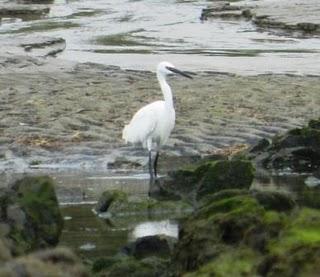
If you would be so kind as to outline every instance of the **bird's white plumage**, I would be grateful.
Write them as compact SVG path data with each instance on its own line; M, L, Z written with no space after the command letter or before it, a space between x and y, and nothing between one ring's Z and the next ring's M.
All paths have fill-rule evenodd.
M141 143L144 148L149 148L148 146L153 143L157 149L166 142L170 134L174 127L175 121L175 112L174 108L167 105L165 101L157 101L152 103L145 106L136 112L131 121L128 125L126 125L123 131L123 139L127 142L135 144Z
M122 137L127 142L136 144L141 143L143 147L147 148L150 152L154 145L157 150L165 143L174 127L175 121L175 112L172 99L172 93L170 87L167 83L165 77L173 73L167 68L174 68L173 64L166 62L161 62L157 68L157 76L165 101L156 101L143 107L135 113L129 124L124 127Z

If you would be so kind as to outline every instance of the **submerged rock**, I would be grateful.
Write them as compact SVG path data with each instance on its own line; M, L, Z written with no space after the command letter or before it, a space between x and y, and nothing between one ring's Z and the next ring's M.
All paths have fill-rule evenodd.
M57 245L63 226L63 220L59 208L57 199L54 188L53 181L48 177L26 177L18 181L9 189L0 191L1 221L1 225L4 232L3 237L7 239L11 242L11 251L14 255L26 253L41 248Z

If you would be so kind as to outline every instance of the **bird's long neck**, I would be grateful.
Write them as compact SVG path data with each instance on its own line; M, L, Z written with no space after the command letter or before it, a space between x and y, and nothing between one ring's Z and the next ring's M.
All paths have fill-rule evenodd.
M163 94L164 95L164 99L167 107L169 108L173 108L173 102L171 89L167 82L165 78L162 74L157 73L157 77Z

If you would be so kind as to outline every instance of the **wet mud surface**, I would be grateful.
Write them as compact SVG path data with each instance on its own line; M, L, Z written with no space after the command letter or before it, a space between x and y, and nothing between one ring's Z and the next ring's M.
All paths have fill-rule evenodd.
M0 79L1 101L0 105L1 163L4 169L17 166L16 161L20 159L22 168L39 167L43 164L59 163L81 165L107 167L107 163L119 158L133 159L145 163L145 153L140 149L124 145L121 136L123 126L128 123L133 113L145 104L162 98L154 72L125 70L115 67L92 64L79 64L60 62L56 60L38 60L29 58L22 62L18 60L9 69L1 70ZM320 88L320 78L311 76L266 75L250 76L241 76L208 72L198 72L193 81L171 76L169 82L173 88L177 118L176 126L164 152L169 155L206 155L229 145L253 143L263 137L267 138L291 128L301 126L309 119L319 116Z

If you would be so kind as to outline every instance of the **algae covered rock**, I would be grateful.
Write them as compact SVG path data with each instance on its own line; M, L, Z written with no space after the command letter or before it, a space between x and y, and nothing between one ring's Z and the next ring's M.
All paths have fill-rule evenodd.
M198 185L197 197L200 198L208 194L217 192L224 189L249 189L252 183L254 175L254 169L251 162L243 160L233 160L229 161L216 161L208 163L197 169L198 171L203 172L201 179Z
M284 193L273 191L253 191L252 194L258 201L260 205L261 205L267 210L273 210L281 212L282 211L289 211L293 209L296 205L295 201L293 199L290 195Z
M14 255L25 253L41 248L57 245L63 226L63 220L59 208L57 198L55 193L53 181L48 177L43 176L41 177L26 177L14 183L10 189L4 190L0 194L1 214L1 223L7 226L7 233L3 236L12 242L11 250Z
M176 266L177 274L198 270L205 266L210 269L215 268L214 272L220 276L216 270L222 270L221 267L212 266L224 262L230 261L240 255L237 251L237 248L250 256L245 262L250 264L245 271L247 273L253 270L256 258L267 249L268 242L278 236L281 230L285 225L285 215L263 206L256 197L251 192L243 190L224 190L205 198L201 202L198 210L192 215L183 221L179 234L179 240L174 251L173 262ZM210 265L206 264L214 263Z
M92 271L97 274L98 273L102 276L116 277L121 276L139 277L142 276L168 276L166 273L168 269L169 264L168 260L153 256L139 260L133 257L121 256L115 256L117 257L101 258L95 261L92 268Z
M234 189L220 191L202 198L198 208L195 212L183 221L180 227L179 240L175 247L172 262L175 275L196 276L315 276L319 269L320 229L320 214L318 210L304 208L300 209L288 195L275 192L260 192Z
M303 208L292 215L288 224L282 231L278 239L269 241L268 246L268 253L259 265L258 272L264 276L317 276L320 271L320 222L320 214L318 210Z
M304 186L299 194L299 201L303 206L320 209L320 185L318 185L314 187L306 186Z
M162 183L162 189L166 190L170 193L178 195L182 198L192 200L195 198L198 200L206 195L214 193L224 189L249 189L253 180L254 174L254 169L250 161L238 159L231 160L219 159L220 160L208 161L204 161L195 165L190 165L170 173L170 178Z

